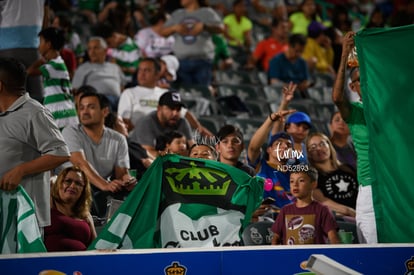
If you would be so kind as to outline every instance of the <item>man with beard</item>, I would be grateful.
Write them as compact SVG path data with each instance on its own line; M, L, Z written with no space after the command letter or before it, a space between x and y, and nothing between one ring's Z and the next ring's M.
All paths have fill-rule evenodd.
M103 217L106 210L106 200L107 192L98 192L99 191L117 192L123 190L130 191L135 183L134 179L128 174L129 165L128 148L126 138L117 132L104 126L105 117L109 114L109 100L103 95L90 91L83 94L80 98L78 111L80 120L80 125L65 127L62 133L71 153L70 161L73 165L81 168L86 174L93 186L94 191L94 202L97 207L97 215ZM99 197L104 199L96 199L99 193Z
M182 132L187 139L190 147L194 142L192 139L190 127L187 121L180 116L181 108L186 106L181 101L180 95L176 92L170 90L163 94L160 98L158 102L157 110L152 112L138 120L136 124L135 129L131 136L131 140L140 144L153 156L157 156L159 154L155 149L155 141L157 137L172 131Z

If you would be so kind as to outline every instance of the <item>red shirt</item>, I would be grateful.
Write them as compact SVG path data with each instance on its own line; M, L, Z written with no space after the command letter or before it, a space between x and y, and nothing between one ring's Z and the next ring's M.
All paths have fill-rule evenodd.
M263 70L268 71L269 66L269 62L275 55L280 53L284 51L288 48L288 44L286 43L281 43L275 39L271 37L268 38L263 40L258 43L253 54L254 58L261 61L262 66Z

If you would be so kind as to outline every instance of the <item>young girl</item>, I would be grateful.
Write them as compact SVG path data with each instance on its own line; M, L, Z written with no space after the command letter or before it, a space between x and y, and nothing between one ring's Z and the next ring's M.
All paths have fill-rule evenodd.
M177 131L173 131L168 133L164 135L158 137L157 136L155 149L162 155L169 153L176 154L183 156L188 156L187 144L187 140L185 136L181 133Z

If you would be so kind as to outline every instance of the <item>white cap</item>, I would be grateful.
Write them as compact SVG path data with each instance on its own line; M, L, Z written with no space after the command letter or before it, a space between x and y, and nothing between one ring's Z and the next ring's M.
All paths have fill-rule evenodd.
M179 67L179 62L176 56L172 55L165 55L161 57L161 60L165 62L167 70L172 76L172 77L175 82L176 78L176 73Z

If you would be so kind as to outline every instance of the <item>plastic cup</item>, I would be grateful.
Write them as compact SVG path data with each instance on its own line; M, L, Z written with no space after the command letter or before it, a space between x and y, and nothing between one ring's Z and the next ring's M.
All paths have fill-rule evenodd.
M352 232L339 231L338 234L340 240L342 244L352 244L353 242L353 236Z

